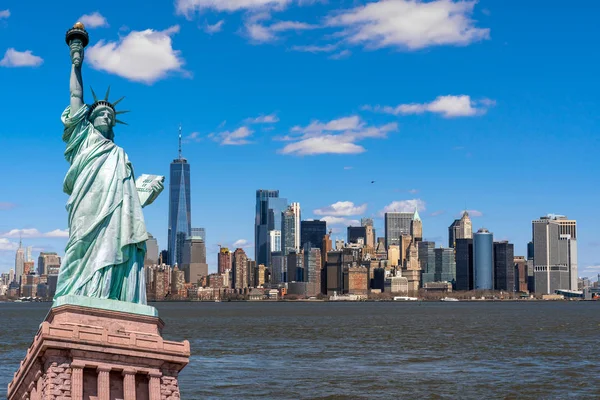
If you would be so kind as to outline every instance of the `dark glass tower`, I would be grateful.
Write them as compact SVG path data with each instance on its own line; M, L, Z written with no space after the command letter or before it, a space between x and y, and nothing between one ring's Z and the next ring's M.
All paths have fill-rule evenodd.
M169 264L173 266L177 264L181 266L185 241L191 234L191 210L190 187L190 165L185 158L182 157L181 146L181 126L179 132L179 156L170 165L169 198L169 216L168 239L168 246Z
M314 220L308 221L301 221L301 247L304 247L305 243L310 243L312 248L318 248L323 252L323 238L327 232L326 221Z
M271 254L269 232L273 230L279 231L283 231L282 214L287 208L287 199L283 198L279 198L279 190L264 190L260 189L256 191L255 240L255 258L258 265L263 264L267 266L271 265L270 252Z

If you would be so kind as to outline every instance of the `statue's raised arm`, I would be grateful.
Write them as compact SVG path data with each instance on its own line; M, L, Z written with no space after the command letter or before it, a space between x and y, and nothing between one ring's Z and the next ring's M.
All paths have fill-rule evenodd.
M83 88L81 68L84 58L84 49L87 45L89 41L89 37L82 23L78 22L67 32L66 39L70 49L71 66L70 85L70 115L74 115L84 105L83 92Z

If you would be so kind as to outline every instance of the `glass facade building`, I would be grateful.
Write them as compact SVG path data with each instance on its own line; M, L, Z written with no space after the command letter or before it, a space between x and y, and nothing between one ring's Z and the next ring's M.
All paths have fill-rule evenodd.
M385 243L387 249L391 245L401 245L401 241L402 235L411 235L411 227L414 215L414 212L389 212L385 214L384 222L385 228Z
M310 221L301 221L301 247L304 247L306 243L310 243L312 248L318 248L323 252L323 239L327 232L326 221L314 220Z
M456 290L466 291L473 290L473 239L456 239L455 243L456 271Z
M493 234L486 229L480 229L473 236L474 272L474 290L493 290L494 286L493 272L494 272L493 239Z
M256 191L255 240L255 258L258 265L263 264L266 266L271 266L271 261L270 236L269 232L273 230L282 231L282 218L283 213L287 208L287 199L279 197L279 190L264 190L260 189Z
M505 241L494 243L494 289L512 292L516 291L515 282L514 244Z
M174 159L170 166L169 197L169 216L168 239L168 261L170 265L181 264L183 255L183 248L185 241L191 234L191 207L190 184L190 166L185 158Z

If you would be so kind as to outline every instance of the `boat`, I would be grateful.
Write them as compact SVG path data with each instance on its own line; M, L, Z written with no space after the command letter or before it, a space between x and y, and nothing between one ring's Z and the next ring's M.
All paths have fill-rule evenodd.
M395 301L418 301L418 298L416 297L400 296L396 296L392 299Z
M459 300L455 298L447 297L445 297L440 300L440 301L449 302L458 302Z

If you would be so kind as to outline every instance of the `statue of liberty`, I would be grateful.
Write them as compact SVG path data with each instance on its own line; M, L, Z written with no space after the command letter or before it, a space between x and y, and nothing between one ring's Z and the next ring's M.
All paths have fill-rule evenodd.
M67 34L67 43L70 48L71 63L70 90L70 104L60 116L64 125L63 140L66 144L65 156L70 165L64 180L63 190L70 196L66 206L69 224L69 237L58 278L55 300L63 296L73 295L146 304L146 294L144 264L147 235L142 208L152 203L164 188L161 181L153 182L150 187L150 194L145 200L141 201L136 187L133 168L125 151L114 143L114 125L120 122L116 116L126 111L116 111L115 107L123 98L111 103L108 98L110 87L103 100L98 100L92 89L94 103L90 105L84 103L81 67L84 59L84 49L88 42L88 35L82 23L77 23Z

